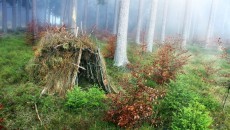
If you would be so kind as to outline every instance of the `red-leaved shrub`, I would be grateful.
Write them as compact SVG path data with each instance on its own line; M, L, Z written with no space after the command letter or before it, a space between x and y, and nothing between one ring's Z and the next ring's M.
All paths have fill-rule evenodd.
M26 43L30 45L31 45L35 44L37 37L37 35L35 33L35 27L36 29L35 22L33 21L29 23L28 23L26 31Z
M106 121L111 122L121 127L126 128L134 128L138 127L142 124L144 123L148 123L154 125L159 122L159 118L154 118L154 112L153 105L157 103L157 99L164 96L166 94L163 92L161 92L156 89L155 89L142 85L138 84L137 87L128 88L126 92L121 92L117 94L113 94L109 95L110 100L111 99L109 112L107 111L105 119Z
M49 30L49 31L58 32L62 30L66 30L66 29L65 25L61 26L62 27L53 26L49 24L36 24L35 26L35 24L33 21L31 22L27 25L26 36L26 43L30 45L35 45L36 41L40 39L44 36L45 32ZM36 32L35 30L36 28Z
M181 48L177 45L167 43L163 45L158 49L153 61L152 65L146 68L144 68L144 73L146 77L154 81L159 84L163 84L175 79L177 74L180 73L184 65L186 65L190 56L188 53L188 51Z
M2 117L0 117L0 130L4 129L3 122L4 121ZM0 106L0 112L3 108L3 105L1 103Z
M113 59L115 54L116 44L116 36L114 35L108 37L106 48L105 46L106 52L104 56L105 58L109 58Z

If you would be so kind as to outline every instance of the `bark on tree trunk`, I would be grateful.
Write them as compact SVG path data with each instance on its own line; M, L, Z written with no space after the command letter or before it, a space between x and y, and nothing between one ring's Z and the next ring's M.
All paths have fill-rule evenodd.
M29 0L27 0L26 3L26 24L30 23L29 22L29 8L30 4L29 6Z
M72 10L73 8L72 13L72 23L71 27L73 30L73 32L74 34L76 38L78 34L77 21L77 10L76 12L77 8L77 5L76 7L77 0L72 0L72 7L73 5Z
M64 25L64 20L65 14L65 10L66 4L65 6L66 2L65 0L62 0L61 5L61 15L60 19L61 21L61 25Z
M108 22L109 18L108 19L109 16L108 11L109 5L109 1L107 1L106 6L106 19L105 23L106 21L105 30L108 31L108 24L109 20Z
M156 20L157 10L158 0L152 0L151 7L150 19L149 24L147 36L147 50L148 52L152 52L153 45L154 35Z
M13 0L12 14L12 29L15 33L16 31L16 15L17 17L16 12L16 0Z
M96 24L95 22L96 29L99 29L99 15L100 11L99 13L100 7L100 6L97 2L96 13Z
M164 43L165 42L166 28L167 17L168 9L168 2L170 1L166 0L165 1L164 5L165 3L164 9L163 16L164 14L162 22L162 26L161 39L161 43Z
M3 32L6 33L7 33L7 5L6 0L2 0L2 17L3 15L2 24Z
M36 7L36 0L32 0L32 22L34 25L34 30L33 28L34 32L33 31L34 34L34 39L36 39L37 31L37 20Z
M72 20L73 6L73 0L69 0L69 6L68 4L69 9L68 12L69 10L68 15L68 27L71 27L72 25Z
M214 20L213 21L214 17L214 14L215 10L216 0L212 0L211 8L209 17L208 26L206 37L206 49L210 44L210 40L212 33L213 22Z
M22 27L21 22L21 10L22 4L22 0L18 0L18 27L21 28Z
M47 0L43 1L45 2L44 13L44 19L43 23L46 24L47 22L47 13L48 1Z
M184 20L183 35L183 40L182 45L184 48L187 44L187 40L189 39L190 28L191 24L190 20L191 12L190 8L191 10L191 5L189 4L191 4L189 0L187 0L186 3L185 9L186 11L185 10Z
M138 15L137 27L136 38L136 42L139 46L141 42L140 43L140 38L142 25L142 21L143 15L142 17L143 13L143 0L139 0L139 4Z
M114 13L114 21L113 30L113 34L117 34L117 28L118 14L119 10L120 6L119 8L120 2L120 0L115 0L115 4Z
M83 0L85 1L84 10L84 29L86 32L87 28L87 19L88 13L87 15L88 11L88 0Z
M118 25L117 42L115 54L114 61L115 62L114 65L117 66L124 66L128 63L127 52L127 39L128 27L129 11L130 0L122 0L121 3L120 7L119 20Z

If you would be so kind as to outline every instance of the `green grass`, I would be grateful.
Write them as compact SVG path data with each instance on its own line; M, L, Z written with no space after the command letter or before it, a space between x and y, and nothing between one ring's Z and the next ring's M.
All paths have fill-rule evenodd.
M26 64L32 56L32 52L33 54L31 47L25 45L24 38L22 35L17 35L19 36L7 36L3 38L0 42L0 66L0 86L2 87L7 84L12 84L20 82L25 81L28 79L28 75L25 73L24 72L25 66Z

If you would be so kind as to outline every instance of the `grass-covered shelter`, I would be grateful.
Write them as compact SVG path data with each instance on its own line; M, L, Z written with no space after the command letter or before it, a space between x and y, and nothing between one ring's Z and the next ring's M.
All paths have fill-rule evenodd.
M47 31L42 35L44 35L39 42L35 50L35 57L32 62L32 66L30 66L31 74L35 81L42 83L44 87L42 94L47 92L50 93L57 93L60 95L64 95L68 89L72 89L76 85L78 85L79 81L82 80L87 81L92 83L96 83L107 93L111 92L106 73L106 68L105 63L102 56L101 56L99 48L91 41L89 37L85 36L76 37L72 34L62 29L54 31Z

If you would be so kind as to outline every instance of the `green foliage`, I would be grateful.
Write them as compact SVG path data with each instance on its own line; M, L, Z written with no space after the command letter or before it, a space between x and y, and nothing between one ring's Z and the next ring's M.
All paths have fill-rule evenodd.
M206 109L204 105L203 105L198 102L193 102L189 103L188 107L182 107L182 109L178 109L180 110L176 113L173 113L173 115L172 120L173 120L171 128L175 130L187 130L185 129L194 130L208 130L210 125L211 125L212 121L212 119L209 115L209 113Z
M162 101L158 107L161 118L162 116L164 126L170 128L168 127L172 127L175 129L179 128L186 129L198 129L202 127L208 128L206 127L210 125L209 119L212 118L207 115L208 111L216 111L219 107L220 105L214 100L212 96L202 92L207 89L208 89L208 85L199 78L199 76L190 73L188 74L182 74L177 77L176 81L171 81L168 86L169 89L165 97ZM194 121L193 124L191 122L191 128L189 123L191 118L195 118L197 119L192 121ZM175 124L178 123L182 123L182 119L183 120L183 124ZM202 118L196 118L197 117L195 116L199 116ZM201 111L201 115L197 114ZM192 113L195 115L190 115L188 114Z
M157 85L157 83L152 80L147 80L145 83L145 85L150 87L155 88Z
M158 109L160 110L160 116L162 116L164 124L167 126L168 125L172 122L172 119L173 113L178 111L181 107L186 106L191 102L197 101L198 99L198 97L194 92L188 91L184 88L183 87L171 86L175 88L170 88L170 89L163 100L162 101ZM176 83L175 81L174 84Z
M90 88L86 91L82 90L81 88L76 86L73 90L68 92L67 95L67 101L65 105L70 109L73 111L77 112L80 109L85 109L90 110L99 108L103 108L104 105L103 100L105 99L105 95L102 89L101 91L97 86L92 86L94 87Z

